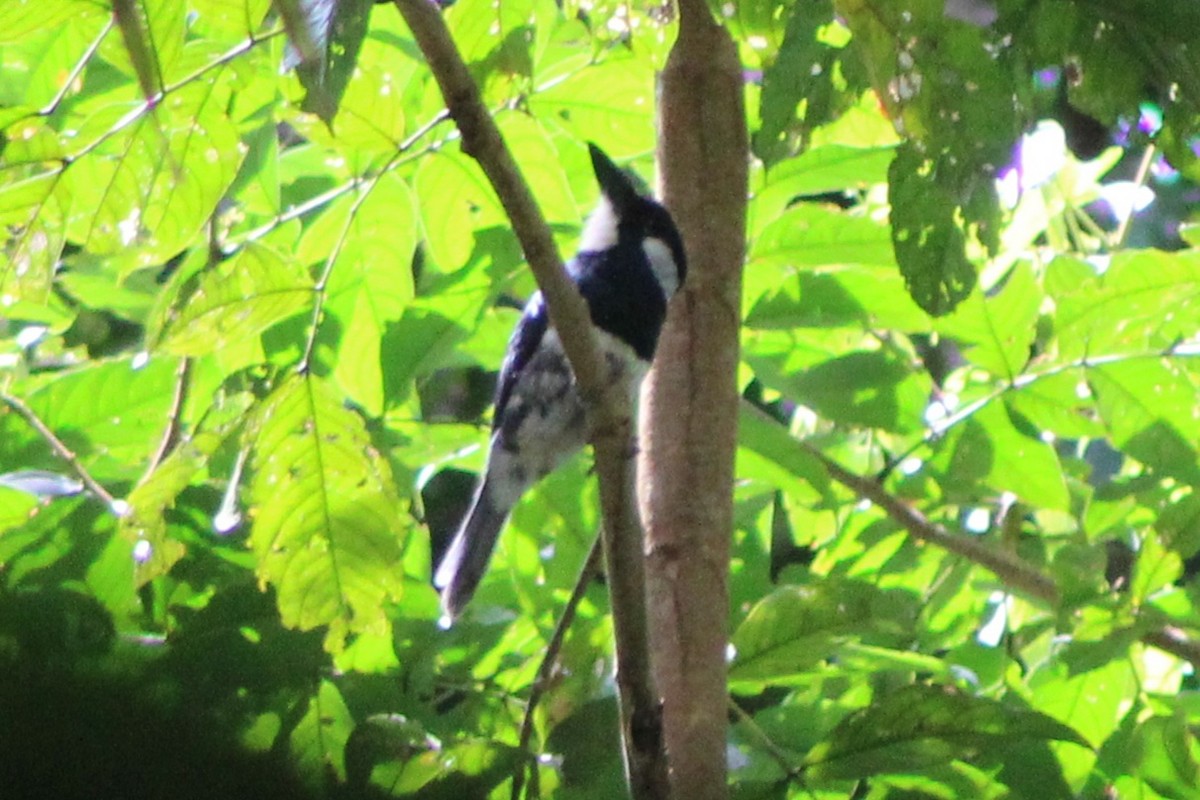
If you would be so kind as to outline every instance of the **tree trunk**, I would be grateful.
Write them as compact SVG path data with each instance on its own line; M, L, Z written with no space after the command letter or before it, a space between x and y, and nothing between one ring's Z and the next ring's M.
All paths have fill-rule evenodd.
M741 68L735 45L725 30L714 23L703 0L680 0L680 32L662 77L659 151L664 197L684 237L689 267L685 288L674 302L643 397L642 430L640 503L647 539L647 582L653 663L657 687L663 697L663 721L673 796L682 800L726 797L728 560L732 523L732 495L738 395L736 381L739 350L741 270L744 258L747 185L747 141Z

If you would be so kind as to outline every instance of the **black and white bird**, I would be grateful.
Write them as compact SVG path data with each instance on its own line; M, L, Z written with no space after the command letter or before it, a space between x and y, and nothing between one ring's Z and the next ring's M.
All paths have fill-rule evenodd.
M510 339L497 384L491 439L483 476L470 508L435 573L435 585L440 589L443 612L450 621L459 615L474 593L486 569L499 534L515 504L529 488L581 449L587 442L584 407L557 333L550 325L546 306L540 290L531 297ZM633 400L652 361L669 302L686 277L686 263L682 240L668 211L659 202L638 193L631 181L597 146L589 144L592 165L601 190L600 202L585 224L578 253L566 269L586 302L608 370L607 380L627 386Z

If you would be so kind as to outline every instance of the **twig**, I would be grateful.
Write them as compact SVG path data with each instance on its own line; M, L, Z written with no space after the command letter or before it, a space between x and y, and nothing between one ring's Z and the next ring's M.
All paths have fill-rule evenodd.
M378 172L368 178L358 178L351 182L350 188L365 187L355 199L347 215L345 223L337 240L314 287L315 299L308 335L302 357L297 367L298 373L306 373L310 367L326 296L326 289L334 267L361 206L368 198L381 179L401 162L403 154L448 116L446 112L440 112L422 126L403 142L399 144L397 149Z
M1059 598L1058 590L1053 580L1019 559L976 540L955 534L924 516L921 512L889 493L876 481L851 473L808 442L800 442L801 446L824 466L832 477L862 498L870 500L916 539L935 544L948 551L964 557L996 574L1006 586L1026 595L1055 605Z
M100 483L95 480L74 454L25 403L10 394L0 394L0 400L15 412L48 443L52 450L71 467L74 472L92 494L102 500L114 515L122 517L124 502L114 498Z
M1194 668L1200 669L1200 642L1190 638L1178 627L1171 625L1165 625L1161 629L1149 632L1141 636L1141 641L1145 643L1191 663Z
M585 594L588 586L599 566L602 551L601 538L597 536L581 569L572 592L557 623L554 631L547 645L527 702L519 737L518 750L527 753L532 734L534 713L549 683L567 631L574 620L577 609ZM511 796L512 800L519 800L524 782L526 760L519 759L514 776ZM530 772L530 797L540 797L538 770L535 759Z
M175 448L179 442L182 424L181 419L183 407L186 402L190 385L192 359L183 356L180 360L176 370L176 381L171 405L168 415L168 424L146 470L143 481L156 471L163 461Z
M1142 187L1145 183L1155 155L1157 151L1155 146L1152 142L1145 149L1134 179L1135 190ZM1112 250L1118 250L1124 247L1135 212L1131 206L1129 212L1120 222L1113 241Z
M595 342L587 306L564 270L550 230L486 106L435 4L422 0L394 0L440 87L448 111L462 133L461 149L478 162L504 208L547 305L551 321L560 338L584 402L601 497L604 550L610 586L623 747L630 790L635 799L668 797L666 757L661 734L661 711L652 681L648 646L642 532L634 497L633 433L631 400L618 386L605 380L606 369Z
M890 494L878 482L851 473L808 443L800 442L801 446L822 464L830 476L860 497L871 501L915 538L938 546L991 571L1010 589L1053 606L1059 603L1059 592L1053 579L1016 557L970 538L955 534L925 517L922 513ZM1188 662L1200 670L1200 642L1188 637L1180 627L1169 624L1142 635L1141 641Z

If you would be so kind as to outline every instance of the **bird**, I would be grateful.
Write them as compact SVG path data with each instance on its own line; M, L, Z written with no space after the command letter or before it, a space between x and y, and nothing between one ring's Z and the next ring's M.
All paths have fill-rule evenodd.
M533 293L510 337L497 381L491 432L485 466L470 505L433 578L440 593L444 625L458 618L480 584L503 526L517 502L534 485L586 445L587 435L584 405L557 332L551 324L542 292ZM670 300L686 279L687 265L683 241L668 209L651 197L640 193L630 178L594 142L587 145L601 195L582 230L577 255L566 264L567 273L586 303L610 384L622 384L633 401L653 359Z

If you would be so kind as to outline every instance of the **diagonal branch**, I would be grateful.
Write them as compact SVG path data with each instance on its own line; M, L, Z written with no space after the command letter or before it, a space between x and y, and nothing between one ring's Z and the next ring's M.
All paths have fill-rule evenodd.
M568 629L573 621L579 604L582 600L589 584L596 575L601 555L601 538L597 536L581 569L572 592L547 645L527 702L519 736L518 749L527 754L532 735L534 714L543 694L548 686ZM520 800L527 763L525 759L519 759L512 783L512 800ZM539 797L537 764L535 758L530 765L530 796Z
M595 341L586 304L565 273L550 230L467 69L435 4L422 0L395 0L439 85L448 110L462 134L461 149L479 163L505 209L547 305L551 321L559 335L585 405L601 497L604 548L612 608L623 745L627 774L634 799L668 797L667 771L658 698L652 684L648 647L642 531L635 504L634 445L630 399L616 386L605 386L603 363Z
M811 444L801 442L804 449L820 462L831 476L860 497L871 501L916 539L933 544L962 557L991 571L1009 587L1022 594L1053 605L1059 601L1058 590L1053 580L1034 567L1016 557L987 545L980 541L952 533L943 526L930 520L918 510L891 494L877 481L851 473Z
M0 400L17 414L46 441L56 455L63 459L92 494L99 498L116 516L123 516L126 507L124 501L115 498L86 469L72 450L66 446L29 406L16 397L6 394L0 394Z
M814 458L819 461L832 478L854 492L857 496L871 501L916 539L933 544L987 569L997 576L1007 587L1030 598L1054 607L1060 600L1058 589L1052 578L1014 555L989 546L983 542L954 533L943 526L930 520L918 510L891 494L877 481L851 473L810 444L801 441L800 446ZM1141 635L1142 642L1190 663L1200 669L1200 641L1190 638L1178 625L1167 624Z

